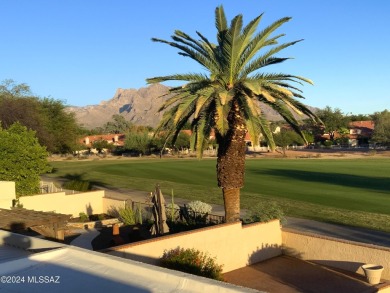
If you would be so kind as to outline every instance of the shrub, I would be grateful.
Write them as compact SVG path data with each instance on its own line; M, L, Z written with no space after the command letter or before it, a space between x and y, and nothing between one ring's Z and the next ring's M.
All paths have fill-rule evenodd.
M282 223L285 221L284 216L283 210L282 209L276 202L272 201L263 201L250 208L249 209L244 219L243 218L244 223L261 222L267 222L275 219L279 219Z
M176 220L179 216L180 207L177 204L171 203L167 205L166 206L166 214L169 220L172 221L172 222Z
M63 184L63 188L71 190L74 190L83 192L91 190L91 185L89 181L79 180L72 180L67 182L66 182Z
M118 210L119 216L119 220L121 221L126 225L134 225L136 222L136 217L134 212L131 207L128 207L124 208L119 208Z
M80 211L79 216L81 222L85 222L89 221L89 217L86 213L82 212L81 213Z
M218 280L223 280L222 275L222 265L217 265L215 258L211 258L207 253L200 252L199 250L191 249L185 249L177 247L179 248L172 249L168 251L164 251L164 253L161 259L161 266L172 269L196 275Z
M330 148L333 144L333 142L331 140L327 140L323 142L323 143L326 148Z
M200 201L191 201L193 202L189 202L188 205L187 205L190 210L196 213L207 214L211 212L212 211L212 207L208 204Z

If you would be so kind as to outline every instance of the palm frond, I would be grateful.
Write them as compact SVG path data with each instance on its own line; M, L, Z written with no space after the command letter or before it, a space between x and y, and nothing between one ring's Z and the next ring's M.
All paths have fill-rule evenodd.
M156 38L152 38L152 41L157 42L164 43L176 48L177 48L184 52L179 52L180 55L184 56L189 57L203 66L207 68L214 66L212 61L206 56L202 54L204 52L200 52L197 50L187 46L188 45L182 45L176 42L172 42L161 39Z
M255 36L252 39L245 49L245 56L243 56L243 59L248 61L252 59L256 55L258 51L264 47L265 46L270 44L268 42L267 44L268 37L278 28L282 25L287 22L292 18L289 17L285 17L276 21L270 25L260 32ZM279 35L270 39L270 43L275 44L276 44L276 39L284 35ZM241 66L244 66L245 62L242 63Z
M276 64L281 63L292 58L278 58L274 57L264 58L267 57L263 55L253 60L246 65L240 72L239 79L245 78L249 76L248 75L255 71L259 69L267 66Z
M274 141L272 132L270 126L270 124L264 116L259 116L259 119L261 131L264 137L268 143L268 145L272 151L275 150L276 146Z
M226 134L229 129L229 123L227 119L231 106L228 104L222 105L219 99L218 99L214 102L216 102L216 111L215 126L218 131L222 136L226 135Z
M203 74L193 73L190 73L186 74L177 74L165 76L160 76L151 78L147 78L146 81L149 84L162 82L167 81L175 81L173 80L181 81L200 82L209 80L207 76Z
M185 99L188 94L187 93L183 93L181 94L177 94L165 101L158 110L158 112L164 111L164 110L168 108L172 105L176 103L182 99Z
M258 57L251 62L246 65L242 70L240 74L240 76L246 76L255 71L265 66L273 64L281 63L290 58L273 58L269 60L266 60L269 58L280 51L301 41L302 40L287 43L274 47L269 50L264 54Z
M223 7L221 4L220 6L216 8L215 13L215 21L216 27L218 32L226 31L227 29L227 22Z
M269 104L273 109L279 113L282 117L293 129L296 133L298 133L305 143L307 143L307 141L304 135L299 126L299 122L296 119L292 114L291 112L283 103L279 102L280 103L275 103Z

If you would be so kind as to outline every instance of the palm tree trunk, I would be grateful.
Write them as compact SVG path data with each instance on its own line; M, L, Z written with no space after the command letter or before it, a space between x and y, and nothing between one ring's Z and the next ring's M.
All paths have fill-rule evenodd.
M217 174L218 186L222 188L225 210L225 222L232 222L240 220L240 190L244 184L245 162L245 155L246 151L245 138L246 133L245 120L240 115L238 103L235 102L230 113L228 119L230 125L228 133L223 137L217 134L218 147L217 168Z
M225 216L225 222L232 222L239 221L240 219L240 188L232 188L230 189L222 188L224 202Z

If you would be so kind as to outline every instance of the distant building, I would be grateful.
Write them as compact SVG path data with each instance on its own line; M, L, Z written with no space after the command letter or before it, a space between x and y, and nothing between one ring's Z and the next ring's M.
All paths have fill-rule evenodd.
M116 146L124 146L125 136L124 134L106 134L104 135L95 135L83 137L80 142L88 148L92 148L92 144L97 141L107 141L107 142Z
M374 121L355 121L350 123L348 139L349 139L349 145L352 146L356 146L366 144L368 144L370 139L371 139L375 126Z

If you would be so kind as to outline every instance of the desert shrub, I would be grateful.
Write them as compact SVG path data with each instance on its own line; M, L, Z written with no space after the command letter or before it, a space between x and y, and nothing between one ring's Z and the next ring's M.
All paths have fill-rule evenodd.
M119 208L118 210L119 216L119 220L125 224L126 225L134 225L136 222L136 216L134 212L131 207L128 207L124 208Z
M267 222L275 219L279 219L283 224L284 220L285 222L284 213L282 209L276 202L272 201L263 201L249 208L247 213L243 220L244 223L261 222Z
M63 184L63 188L71 190L74 190L83 192L91 190L91 185L89 181L79 180L72 180L67 182L66 182Z
M190 210L196 213L207 214L211 212L212 211L212 207L208 204L200 201L192 201L187 204L189 205L187 205Z
M175 221L179 216L180 207L176 204L172 203L170 203L166 205L166 214L169 220L171 221Z
M330 140L325 140L323 143L326 148L330 148L333 144L334 143Z
M86 213L82 212L81 213L80 211L79 216L81 222L85 222L89 221L89 217Z
M172 249L168 251L164 251L164 253L161 259L161 266L171 269L180 271L196 275L218 280L222 280L222 265L217 265L215 258L211 258L208 254L194 249L185 249L177 247L179 248Z

